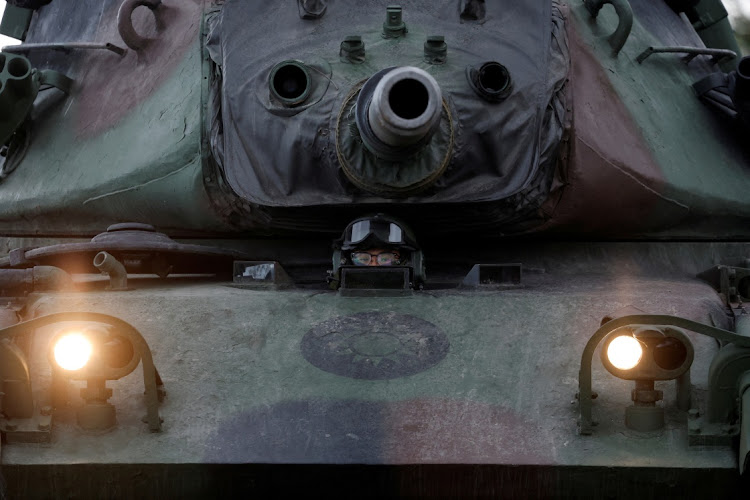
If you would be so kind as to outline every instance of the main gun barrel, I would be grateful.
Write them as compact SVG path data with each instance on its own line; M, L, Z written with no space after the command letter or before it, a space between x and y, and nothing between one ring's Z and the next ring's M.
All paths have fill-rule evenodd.
M406 147L421 142L426 142L439 125L442 111L442 95L440 87L434 78L422 69L407 66L395 68L384 74L375 87L367 112L367 120L372 132L379 141L392 148Z

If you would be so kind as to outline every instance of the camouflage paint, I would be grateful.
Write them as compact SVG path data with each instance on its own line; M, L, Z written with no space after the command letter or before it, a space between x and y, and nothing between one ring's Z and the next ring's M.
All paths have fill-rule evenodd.
M154 280L128 280L137 291L109 293L89 287L87 293L41 293L25 314L37 316L63 310L88 310L114 314L134 325L148 341L169 395L160 408L165 432L151 435L140 419L143 414L142 381L135 375L107 384L114 389L119 427L105 435L88 435L75 430L72 408L56 412L54 446L10 446L3 449L4 463L35 465L78 461L116 464L145 462L158 463L440 463L547 464L601 466L614 463L666 467L736 467L732 450L688 451L682 413L668 405L668 428L645 443L626 432L622 420L632 384L609 376L601 366L594 366L594 385L600 395L595 412L601 421L595 438L575 435L576 407L571 404L576 389L579 354L604 314L631 304L648 312L656 302L663 311L703 321L722 313L712 288L689 280L610 275L573 275L557 272L529 277L525 289L480 293L437 291L407 299L371 298L342 298L332 292L265 292L241 290L205 281L182 281L180 286ZM451 347L444 359L417 374L381 380L358 379L322 371L303 357L302 341L310 327L336 317L373 312L414 315L435 325L446 335ZM44 401L49 372L45 352L54 327L35 334L31 365L37 397ZM695 337L694 383L701 387L715 344ZM666 402L673 397L673 384L664 384Z
M579 33L568 24L571 58L569 109L572 113L571 130L563 146L563 153L565 185L558 189L559 195L550 199L545 208L553 218L547 225L555 230L602 234L614 236L644 232L678 222L688 214L688 207L661 194L666 188L662 172L636 123L616 92L599 60L581 39ZM627 208L622 204L627 199Z
M667 32L655 34L646 29L635 8L636 16L631 35L618 57L612 57L605 36L615 30L617 18L612 9L604 8L595 22L591 21L583 4L576 3L571 6L570 22L602 66L601 73L612 86L635 123L645 144L658 165L658 172L644 173L641 161L624 162L624 173L645 184L659 195L676 203L687 207L696 218L726 216L747 216L750 210L746 202L750 179L747 173L748 155L732 129L696 98L691 86L697 78L692 76L679 56L653 56L639 65L635 59L647 47L678 43ZM660 232L662 236L679 235L700 237L700 233L687 227ZM606 115L600 114L596 122L602 124L611 121ZM670 9L662 2L653 2L653 9ZM657 208L647 218L661 219L662 215ZM696 38L694 45L701 42Z
M95 234L111 223L121 221L146 221L166 231L192 234L231 230L231 199L223 199L205 162L207 153L201 137L204 75L199 18L210 3L165 1L167 23L157 38L162 41L138 56L131 51L123 60L112 54L87 54L82 61L78 88L70 99L49 95L38 107L47 110L36 122L33 146L22 166L0 186L0 192L11 193L2 199L0 225L5 235L56 234ZM709 238L718 231L724 237L746 237L746 224L710 226L750 215L744 196L750 183L745 173L747 155L719 118L696 99L690 86L694 80L677 56L654 56L639 66L634 59L645 47L661 44L637 17L632 34L619 56L614 59L604 38L618 22L612 8L603 9L596 22L590 20L583 4L570 6L569 31L573 52L571 103L573 118L566 163L561 163L561 184L542 210L554 219L540 228L606 237L644 236ZM92 38L116 40L114 1ZM148 27L150 12L138 18L142 30ZM665 4L653 5L674 16ZM60 227L59 216L66 218L65 227ZM620 200L628 199L626 210Z
M140 420L144 410L140 380L133 376L112 384L119 428L102 436L78 431L71 407L56 412L53 445L5 446L2 469L18 496L31 492L61 495L215 494L271 485L273 495L286 490L295 481L327 486L309 479L317 470L333 490L343 481L340 469L270 469L260 463L321 462L339 465L439 463L442 469L408 468L370 491L390 493L436 493L429 478L444 475L447 493L509 492L518 497L548 496L571 491L648 496L731 492L736 485L736 458L731 449L688 449L683 414L670 406L664 431L647 436L626 431L622 421L632 385L595 368L597 437L576 436L574 396L580 352L602 317L627 305L713 323L729 321L714 290L688 277L712 265L743 260L748 245L612 243L606 245L545 243L489 245L464 248L466 259L488 257L548 270L527 276L524 288L502 292L430 291L407 299L343 299L332 293L300 290L284 292L242 291L211 280L131 280L137 291L107 294L102 281L81 288L83 292L35 294L23 314L30 316L69 310L108 312L133 323L149 341L169 394L161 408L166 432L153 436ZM616 23L606 8L593 25L576 3L570 15L576 53L573 78L599 90L578 91L571 162L576 162L557 214L607 214L580 222L569 215L561 221L579 233L610 235L608 225L624 228L637 219L670 224L682 219L685 205L697 212L747 216L743 192L748 181L737 146L721 134L722 126L689 92L690 79L681 64L668 59L635 67L634 56L654 40L638 22L619 59L613 61L603 38ZM207 207L201 178L200 103L201 47L198 39L190 39L185 53L145 80L154 93L141 101L128 93L132 114L112 100L113 117L97 117L75 100L58 103L59 111L39 125L37 144L45 145L0 187L3 235L96 233L116 220L147 220L165 229L214 230L222 227ZM444 358L420 371L386 380L358 379L324 371L304 358L303 336L315 326L335 318L362 313L413 315L438 327L451 344ZM37 398L44 402L49 375L45 356L51 329L35 334L32 370ZM705 375L716 346L697 339L693 378L698 394L705 390ZM288 241L272 248L263 241L243 241L238 244L299 259L309 245ZM455 259L455 251L436 244L434 254ZM343 479L358 494L373 483L352 481ZM674 385L665 384L666 402L670 404ZM610 127L613 115L623 128ZM613 194L600 195L601 183ZM716 236L715 226L701 236Z
M102 56L98 54L87 55L81 64L77 97L72 106L76 122L76 139L92 137L116 126L127 116L134 113L140 114L154 105L144 106L145 101L160 87L172 88L180 94L184 87L175 80L182 78L197 84L199 79L194 65L188 74L183 62L189 51L195 51L195 42L200 32L204 0L163 0L154 21L143 16L153 16L146 8L134 11L134 26L138 32L156 41L141 51L129 50L123 58ZM117 19L120 3L114 2L105 11L94 36L98 40L115 41L123 46L117 27ZM188 114L190 106L197 107L193 99L175 107L194 120L193 115ZM190 100L192 91L185 98Z
M47 110L34 128L31 148L20 167L0 185L0 227L5 235L44 234L93 235L113 221L151 220L158 226L169 228L178 227L189 231L214 230L223 227L212 211L204 188L201 151L201 122L202 55L199 37L200 11L194 2L168 2L169 12L176 12L177 27L186 30L183 36L139 58L131 50L123 61L117 55L98 51L87 55L72 96L50 95L37 107ZM100 89L102 75L94 78L87 68L105 70L115 77L116 92ZM113 8L100 36L110 38L117 11Z

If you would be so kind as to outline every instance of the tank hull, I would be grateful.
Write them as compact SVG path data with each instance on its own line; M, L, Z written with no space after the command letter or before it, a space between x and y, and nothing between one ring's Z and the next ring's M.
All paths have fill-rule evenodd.
M346 494L431 494L462 491L461 496L484 496L494 492L540 498L610 494L619 497L700 492L706 477L729 478L721 486L728 495L739 485L736 453L729 447L690 447L685 413L677 408L675 382L661 382L667 426L655 433L630 431L623 422L633 383L610 376L599 363L593 364L595 435L578 435L576 398L581 352L605 315L629 306L719 325L728 321L721 302L712 287L675 270L709 267L715 252L728 256L744 250L743 244L560 244L555 253L528 251L523 286L508 289L474 290L429 290L407 297L343 297L336 293L302 289L282 291L248 290L202 278L181 278L180 286L146 277L130 278L131 291L105 292L106 281L80 275L81 292L35 294L26 311L29 318L67 311L111 313L135 326L148 342L167 394L159 409L164 431L151 434L141 419L146 412L140 372L108 383L117 412L117 426L107 433L85 431L78 427L74 411L83 404L76 383L69 384L70 403L55 410L50 444L3 445L3 471L11 493L36 495L43 491L86 496L107 490L126 497L149 486L170 496L302 490L311 486ZM51 397L48 348L55 329L47 326L34 334L30 367L37 403L42 404ZM705 397L709 364L718 347L712 339L690 335L697 356L691 370L695 405ZM493 249L491 253L513 259L513 251ZM336 476L341 483L326 484Z

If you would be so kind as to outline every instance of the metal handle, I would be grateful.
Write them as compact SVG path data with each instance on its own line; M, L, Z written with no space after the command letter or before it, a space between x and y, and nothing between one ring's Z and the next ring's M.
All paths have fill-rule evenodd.
M706 48L685 46L655 47L651 46L644 50L635 60L640 64L653 54L666 53L683 53L688 55L684 59L685 64L690 62L699 55L705 55L712 56L714 63L724 59L736 59L737 53L731 50L723 49Z
M609 38L610 45L613 49L615 56L619 53L628 39L633 25L633 12L628 0L584 0L584 4L589 12L592 18L596 18L599 12L605 4L612 4L618 16L618 26L615 31Z
M137 7L144 6L149 8L156 17L156 9L161 6L161 0L125 0L122 4L118 12L118 30L121 37L125 44L132 49L138 51L144 49L155 40L138 35L132 23L132 13Z

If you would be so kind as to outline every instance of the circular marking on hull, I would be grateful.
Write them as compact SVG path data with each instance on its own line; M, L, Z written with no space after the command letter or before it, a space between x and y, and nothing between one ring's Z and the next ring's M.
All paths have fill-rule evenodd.
M382 380L407 376L419 373L437 364L447 355L450 344L445 334L434 324L412 315L392 313L366 312L332 318L315 326L304 335L301 346L302 354L308 362L325 371L339 375L359 379Z

